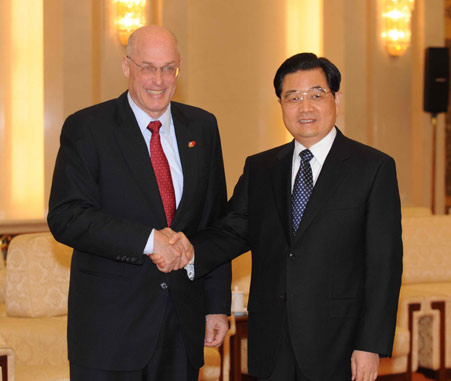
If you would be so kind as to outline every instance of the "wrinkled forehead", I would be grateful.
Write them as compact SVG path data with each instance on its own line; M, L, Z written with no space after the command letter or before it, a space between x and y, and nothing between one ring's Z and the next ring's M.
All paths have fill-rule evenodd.
M309 89L316 88L323 88L329 91L329 87L326 78L325 74L321 68L314 68L316 69L303 70L299 70L291 73L287 73L284 77L282 81L282 88L281 86L282 93L297 91L305 91Z

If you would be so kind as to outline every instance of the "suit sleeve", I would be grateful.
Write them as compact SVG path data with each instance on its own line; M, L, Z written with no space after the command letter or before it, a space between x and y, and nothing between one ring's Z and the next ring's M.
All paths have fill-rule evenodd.
M205 195L205 205L200 226L205 227L209 226L223 216L226 209L227 197L227 193L223 161L220 138L216 120L215 121L215 129L209 177L209 182L207 192ZM204 291L206 306L206 314L230 314L231 298L231 280L232 276L231 263L229 262L223 264L206 275L204 279Z
M391 355L395 329L399 292L401 284L402 268L402 251L400 202L396 174L395 164L392 158L387 157L381 164L376 174L367 202L366 229L365 285L364 290L364 312L362 322L357 336L356 349L377 353L383 357Z
M224 263L230 261L241 254L249 251L248 236L248 201L247 194L249 173L247 162L243 174L235 187L233 195L229 201L226 216L209 228L195 235L191 240L195 250L195 274L196 278L204 276L208 272Z
M96 121L90 121L72 114L63 125L60 141L60 147L56 161L49 204L48 223L50 230L57 240L77 250L102 256L114 260L139 264L144 260L143 249L153 228L124 218L115 217L102 211L99 187L99 179L100 168L95 141L90 130L91 125Z

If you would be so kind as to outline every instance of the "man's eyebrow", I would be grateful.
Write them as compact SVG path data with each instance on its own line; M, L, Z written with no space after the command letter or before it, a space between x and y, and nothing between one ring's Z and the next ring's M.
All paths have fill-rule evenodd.
M287 94L295 92L299 92L308 91L312 89L322 89L323 87L319 85L315 85L317 86L314 86L308 89L302 90L292 89L294 90L289 90L284 94Z
M168 66L166 65L176 64L176 60L175 62L174 60L163 64L162 66ZM147 61L142 61L142 64L150 65L155 66L154 63Z

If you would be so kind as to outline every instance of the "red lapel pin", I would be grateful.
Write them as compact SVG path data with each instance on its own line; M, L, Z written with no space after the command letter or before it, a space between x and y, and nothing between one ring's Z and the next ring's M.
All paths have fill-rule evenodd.
M192 148L196 145L196 141L192 140L194 141L190 141L188 144L188 147L191 148Z

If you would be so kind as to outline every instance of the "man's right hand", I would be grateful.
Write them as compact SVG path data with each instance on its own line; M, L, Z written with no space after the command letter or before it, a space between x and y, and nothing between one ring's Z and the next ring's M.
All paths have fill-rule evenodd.
M181 260L184 253L183 248L177 245L173 245L169 244L169 240L172 235L176 233L169 228L167 228L160 230L154 230L154 248L153 253L149 256L154 263L156 264L160 271L167 272L179 269L185 267L181 265Z
M166 273L184 268L191 260L193 256L193 248L192 246L183 233L175 233L171 228L167 228L154 231L154 253L149 255L150 259L156 264L159 270Z

